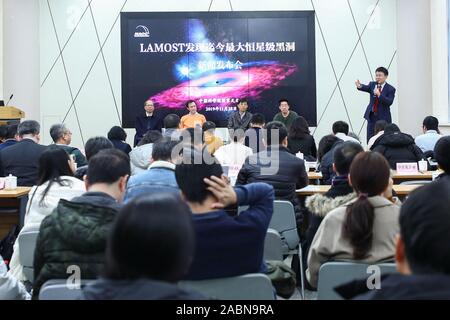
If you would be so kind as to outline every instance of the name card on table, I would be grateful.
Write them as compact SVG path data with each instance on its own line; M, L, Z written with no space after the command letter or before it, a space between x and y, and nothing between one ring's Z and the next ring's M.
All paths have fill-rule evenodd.
M396 166L397 174L413 174L418 173L418 166L417 162L413 162L409 163L397 163Z

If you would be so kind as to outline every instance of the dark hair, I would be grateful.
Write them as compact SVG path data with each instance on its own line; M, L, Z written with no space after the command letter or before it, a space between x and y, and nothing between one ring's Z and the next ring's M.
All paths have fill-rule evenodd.
M182 131L182 137L185 144L186 142L191 145L194 145L195 142L199 142L204 143L204 138L202 129L196 126L195 128L187 128Z
M335 121L332 126L332 130L334 134L341 133L345 133L343 134L348 135L349 131L349 126L346 122L342 121Z
M159 140L163 137L160 131L156 130L149 130L143 137L137 145L137 146L141 146L147 144L154 143Z
M230 129L228 130L229 134L230 140L236 142L242 141L245 137L246 135L244 130L240 128L236 129Z
M23 122L21 122L18 126L18 132L19 136L22 136L27 134L38 135L40 131L40 125L37 121L33 120L27 120Z
M385 128L387 125L388 124L387 121L383 120L380 120L376 121L374 128L374 133L376 134L380 132L385 130Z
M101 150L105 149L114 148L114 146L111 141L104 137L99 136L97 137L89 138L85 145L85 151L86 159L89 161L91 157L92 157L96 154Z
M393 123L389 123L391 124L387 124L384 130L384 134L388 134L398 132L400 132L400 128L395 124Z
M340 175L345 175L349 173L350 167L352 162L357 154L364 151L364 150L360 144L355 142L350 141L346 141L336 146L334 150L333 156L333 160L337 171Z
M413 191L406 200L401 207L399 220L401 237L404 243L406 259L411 270L414 274L426 273L425 274L439 273L450 275L450 250L447 249L450 242L450 212L449 208L450 198L450 184L448 180L442 179L426 185Z
M194 103L196 104L197 103L193 100L189 100L185 103L185 107L188 108L189 104Z
M264 125L266 121L265 118L264 114L258 113L256 113L252 115L250 122L251 124Z
M332 148L340 139L335 136L336 135L331 134L323 137L322 138L319 142L317 154L318 158L318 160L320 163L324 155L332 149Z
M214 122L210 121L206 121L203 125L202 128L203 132L213 129L216 129L216 126Z
M448 174L450 174L450 136L442 136L437 142L434 148L434 156L440 168L446 172Z
M94 156L90 159L87 172L87 179L90 185L97 183L103 183L112 184L122 177L128 175L131 173L129 157L124 152L117 149L111 148L113 149L105 149L100 151Z
M161 139L154 143L152 151L152 159L155 161L161 160L162 161L171 161L172 159L172 152L175 147L179 142L178 141L174 141L169 138L166 137Z
M0 128L0 139L5 139L7 138L8 126L9 125L1 125Z
M180 118L178 115L174 114L170 114L166 116L163 121L164 127L164 128L169 129L178 128L180 123Z
M374 209L367 197L377 196L382 193L388 187L390 176L390 169L389 164L385 158L378 152L360 152L354 159L350 168L350 177L352 185L359 196L357 200L351 204L347 206L345 220L343 226L343 234L349 241L353 248L353 257L357 260L364 259L372 246L374 215Z
M18 124L11 124L7 126L7 130L6 139L14 139L17 134L18 126Z
M39 202L39 206L43 206L45 197L53 184L53 183L57 183L61 186L69 186L71 182L65 179L61 179L62 176L74 176L73 172L69 165L70 158L68 153L63 149L57 146L51 145L45 149L39 158L38 163L38 180L37 185L40 186L47 182L49 182L43 193Z
M285 98L283 98L279 100L278 103L280 106L282 102L285 102L289 104L289 101Z
M439 134L439 122L437 118L433 116L427 116L423 121L423 126L426 127L427 130L436 130Z
M120 210L113 225L107 242L105 272L106 277L112 279L126 279L130 280L144 278L170 282L177 282L187 273L193 257L195 241L191 215L189 208L178 196L172 193L156 193L149 197L145 195L134 198Z
M68 131L66 126L64 125L66 124L55 124L51 126L50 131L50 135L52 139L55 143L61 138L62 138L64 134Z
M289 130L289 138L294 139L301 139L309 135L310 135L309 125L305 118L301 116L298 116L293 122Z
M389 74L388 70L384 67L378 67L375 72L381 72L386 76L390 75Z
M287 135L287 130L284 124L280 122L276 121L271 121L273 122L269 122L266 126L267 138L267 145L276 145L280 144L286 139ZM274 134L275 135L273 138L278 134L278 140L276 141L272 141L272 135Z
M223 173L221 165L215 160L214 156L210 155L214 163L210 164L205 162L203 156L198 151L191 149L183 150L183 161L176 165L175 175L178 186L186 198L189 202L202 203L208 196L213 194L206 188L208 187L203 180L205 178L209 178L212 176L221 177Z
M109 131L107 135L107 136L109 140L118 140L125 141L127 137L127 135L125 131L122 127L118 126L113 126Z

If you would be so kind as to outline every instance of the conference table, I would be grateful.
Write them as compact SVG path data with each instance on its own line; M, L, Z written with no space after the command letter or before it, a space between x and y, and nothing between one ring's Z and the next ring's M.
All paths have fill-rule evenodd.
M331 187L330 185L309 185L301 189L296 190L297 195L301 197L310 196L316 194L323 194L327 192ZM393 189L397 194L398 195L403 197L408 195L415 189L421 186L423 186L419 184L415 184L417 185L395 185L394 184Z
M8 226L12 227L12 225L17 224L17 219L20 229L23 225L26 211L26 207L28 200L28 195L32 187L18 187L14 190L0 190L0 217L2 226L4 232L8 227ZM11 212L19 212L18 220L17 218L17 214L11 214ZM15 216L15 219L11 219L12 216Z
M393 179L395 184L399 181L418 180L432 180L433 176L433 173L437 172L435 171L429 171L410 173L400 174L393 170ZM308 177L311 182L311 183L315 181L323 179L322 178L322 174L323 173L319 172L310 171L309 173L308 171Z

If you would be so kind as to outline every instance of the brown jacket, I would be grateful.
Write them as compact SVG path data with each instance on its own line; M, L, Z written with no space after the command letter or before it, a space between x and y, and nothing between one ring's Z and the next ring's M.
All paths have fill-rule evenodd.
M317 287L319 269L321 265L329 261L353 261L353 248L348 239L343 237L342 228L346 214L346 207L356 199L343 206L337 208L328 213L323 220L313 240L308 256L308 268L306 271L306 276L311 286ZM372 247L366 258L357 262L368 263L375 263L392 260L395 253L395 238L399 231L399 223L400 201L394 204L382 196L369 197L370 202L375 209L375 216L373 228L373 232Z

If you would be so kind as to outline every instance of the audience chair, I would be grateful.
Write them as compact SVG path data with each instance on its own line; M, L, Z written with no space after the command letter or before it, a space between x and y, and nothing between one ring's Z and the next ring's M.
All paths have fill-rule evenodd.
M225 278L204 280L192 281L181 281L178 286L184 289L192 290L200 293L207 297L223 300L275 300L275 291L270 280L267 275L257 273L255 274L248 274L240 276Z
M265 240L264 249L264 259L266 260L270 260L283 261L283 245L282 240L280 235L277 230L272 229L268 229Z
M34 253L36 245L37 238L39 234L39 231L28 231L20 233L18 237L19 245L20 249L19 258L20 262L23 267L23 273L30 283L33 283L34 279L34 265L33 267L34 259Z
M40 290L39 295L39 300L76 300L80 297L82 288L94 280L82 280L78 288L74 287L70 287L66 279L56 279L54 280L50 280L44 283Z
M368 267L375 266L380 267L380 277L385 274L397 272L395 263L368 264L351 262L328 262L320 266L318 280L318 300L343 300L343 298L334 291L334 288L357 279L368 279L368 277L374 275L375 271Z

